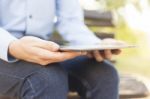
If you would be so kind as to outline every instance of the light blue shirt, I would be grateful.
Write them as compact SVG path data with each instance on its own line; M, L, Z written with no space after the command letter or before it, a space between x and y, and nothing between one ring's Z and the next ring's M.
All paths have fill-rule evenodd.
M8 56L8 47L10 43L11 42L20 38L24 36L29 35L39 37L47 40L50 36L53 31L54 28L56 28L60 34L61 34L64 39L74 44L92 44L100 42L100 39L99 39L85 26L84 21L83 14L79 4L78 0L0 0L0 59L4 60L8 62L12 62L11 58L9 57ZM57 21L55 22L54 20L57 16Z

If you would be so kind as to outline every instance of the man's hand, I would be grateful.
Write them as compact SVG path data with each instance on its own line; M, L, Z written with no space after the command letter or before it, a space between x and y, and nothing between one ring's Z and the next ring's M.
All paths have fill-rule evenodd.
M59 45L58 45L55 43L50 41L46 41L38 38L36 37L27 36L25 37L24 37L16 41L11 42L11 44L9 46L9 54L18 59L23 60L30 62L39 64L44 65L46 65L52 63L64 61L81 55L83 55L86 53L76 52L61 52L57 51L59 50Z
M98 62L102 62L105 58L106 59L110 60L112 57L112 55L117 55L121 53L121 50L119 49L111 50L107 49L103 51L96 51L90 52L88 53L88 57L93 58L95 58ZM113 44L127 44L125 42L119 41L112 39L106 39L102 40L103 43L108 44L112 43Z

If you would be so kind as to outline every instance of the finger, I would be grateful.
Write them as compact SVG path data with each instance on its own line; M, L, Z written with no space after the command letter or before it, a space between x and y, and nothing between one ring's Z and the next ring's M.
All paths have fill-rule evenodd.
M94 51L93 54L95 58L98 62L102 62L104 60L99 51Z
M46 66L51 63L52 63L54 62L49 60L47 61L48 60L38 59L38 61L36 60L27 60L30 62L42 65L42 66Z
M106 50L108 49L104 50L104 54L106 59L111 59L112 55L111 50Z
M127 43L123 41L117 40L110 38L105 38L107 39L103 39L102 42L108 44L120 44L118 45L122 44L120 45L126 45Z
M88 52L87 55L87 57L92 58L93 58L93 56L92 52Z
M55 62L48 60L40 60L42 61L38 63L43 66L47 66L47 65Z
M107 39L103 39L102 42L107 44L108 42L108 44L112 43L116 43L116 40L111 38L105 38Z
M78 56L84 55L88 54L85 52L63 52L65 53L60 53L62 54L60 58L61 58L61 57L65 59L63 60L66 60L74 58Z
M52 60L55 62L58 62L70 59L77 57L77 56L86 55L86 52L52 52L52 54L50 54L54 57L53 58Z
M88 53L87 56L87 57L92 58L93 58L93 54L92 53Z
M36 37L31 36L27 36L20 39L24 40L25 40L25 41L33 46L42 48L52 51L58 51L59 47L59 45L53 42L44 40Z
M36 57L32 57L32 58L23 59L21 60L27 61L33 63L39 64L42 65L47 65L43 62L45 61Z
M58 51L59 49L59 45L55 43L50 41L41 40L37 42L36 41L36 46L50 51Z
M32 53L35 55L32 55L39 59L43 59L48 60L53 58L52 53L51 51L43 49L44 48L34 48Z
M111 54L117 55L121 53L121 50L120 49L116 49L111 51L113 53Z
M47 48L51 51L58 51L60 46L56 43L55 42L47 41L46 40L47 44L48 47Z

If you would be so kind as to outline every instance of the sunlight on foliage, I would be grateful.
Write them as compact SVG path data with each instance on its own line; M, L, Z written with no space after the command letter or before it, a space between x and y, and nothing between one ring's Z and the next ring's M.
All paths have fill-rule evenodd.
M130 3L135 6L137 10L141 11L142 9L140 4L140 0L96 0L99 2L100 6L103 6L101 7L105 10L116 10L120 8L125 6L126 5ZM147 1L150 3L150 0ZM115 2L115 3L114 4L114 2Z

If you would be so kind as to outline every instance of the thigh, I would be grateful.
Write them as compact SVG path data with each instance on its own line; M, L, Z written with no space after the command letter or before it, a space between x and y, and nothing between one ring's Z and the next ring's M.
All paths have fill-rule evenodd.
M19 97L17 96L22 97L19 95L23 94L23 90L24 85L29 78L34 85L35 85L34 87L38 89L39 88L40 88L38 84L42 83L40 82L49 81L49 83L51 79L52 82L51 83L56 83L59 78L65 77L63 78L67 79L67 75L65 71L58 65L60 64L52 64L46 67L44 67L40 65L27 62L23 61L19 61L15 63L8 63L1 60L0 61L0 95L4 96ZM53 77L55 77L56 78L52 80ZM60 75L61 75L61 77L57 77ZM43 87L44 89L44 85L42 85ZM17 99L16 97L15 99ZM40 77L41 76L43 77Z
M32 63L32 65L29 63L23 61L19 61L15 63L8 63L4 61L0 60L0 95L15 96L13 97L17 96L16 97L19 95L20 87L23 85L21 85L23 82L23 80L26 76L30 75L30 74L38 69L39 69L39 67L35 67L35 69Z
M111 86L109 86L111 82L116 83L114 87L115 89L116 87L116 92L118 91L117 87L118 83L118 74L114 66L109 62L105 60L104 62L96 62L95 59L91 59L86 57L79 57L72 60L66 61L62 63L61 63L66 69L69 73L69 80L70 90L77 91L78 91L81 96L86 97L91 97L91 95L96 89L97 86L101 86L101 89L99 90L103 90L105 84L105 89L110 89Z

